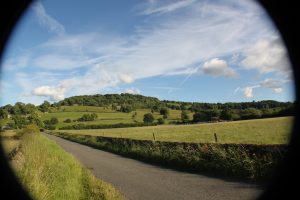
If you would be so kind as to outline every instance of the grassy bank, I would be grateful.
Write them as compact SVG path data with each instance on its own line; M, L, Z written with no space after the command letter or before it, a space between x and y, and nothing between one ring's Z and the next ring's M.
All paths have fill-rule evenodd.
M137 140L84 135L77 135L66 133L51 133L63 138L83 144L129 157L156 164L182 170L203 173L203 172L219 176L233 177L237 177L250 180L267 180L272 174L274 169L285 154L286 149L286 145L251 145L229 144L206 144L186 143L150 141L151 140Z
M278 118L274 118L250 120L227 122L211 123L188 125L168 125L145 127L124 128L106 129L80 130L66 130L62 131L74 134L78 134L100 136L120 138L128 138L142 140L153 140L153 132L156 140L162 141L185 142L206 143L210 143L214 142L214 133L217 133L219 143L231 143L254 144L288 144L293 121L293 117L280 117Z
M35 133L29 133L31 134L26 134L22 137L20 150L13 160L12 165L16 172L21 182L33 199L68 199L72 200L81 199L123 199L119 192L110 185L95 178L88 170L83 168L78 161L75 160L74 157L67 153L54 142L39 134Z

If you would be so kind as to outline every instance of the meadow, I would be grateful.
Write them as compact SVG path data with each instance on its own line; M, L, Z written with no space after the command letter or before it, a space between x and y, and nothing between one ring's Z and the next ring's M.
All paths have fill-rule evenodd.
M87 124L111 124L126 123L143 122L143 116L147 113L151 113L151 109L138 109L135 111L128 113L120 112L109 109L110 108L91 106L61 106L60 109L54 109L50 112L46 113L41 113L41 117L42 121L51 119L52 117L56 117L59 121L55 128L59 128L80 123ZM170 109L168 118L165 123L168 123L172 121L176 121L181 119L181 110L174 110ZM95 121L80 122L72 122L85 114L89 114L91 113L96 113L98 117ZM164 117L157 112L154 112L153 115L155 119ZM63 121L67 119L71 119L73 121L70 123L66 123ZM191 120L193 113L192 114L190 111L189 116ZM133 115L136 112L137 114L134 118Z
M218 139L218 143L256 144L286 144L289 142L290 134L292 127L293 117L279 117L277 118L273 118L249 120L227 122L209 123L185 125L166 125L142 127L123 128L105 129L75 130L65 130L60 132L63 132L77 134L99 136L121 138L128 138L142 140L153 140L153 133L156 140L161 141L182 142L205 143L215 143L214 134L216 132Z
M111 185L95 178L90 171L81 166L81 164L70 154L66 152L54 142L48 139L44 136L38 133L20 133L19 135L24 135L18 140L6 139L2 140L2 144L6 153L9 154L11 150L17 146L21 146L13 158L11 158L10 163L21 183L25 188L33 199L45 199L49 200L60 199L68 199L72 200L81 199L124 199L122 195ZM3 135L12 135L12 131L7 132Z

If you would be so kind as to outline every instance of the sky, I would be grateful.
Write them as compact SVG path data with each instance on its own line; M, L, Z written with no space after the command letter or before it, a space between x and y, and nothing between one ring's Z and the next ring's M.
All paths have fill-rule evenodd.
M0 105L13 104L20 101L26 103L41 104L44 100L56 102L70 96L95 94L122 93L138 94L156 97L162 100L174 100L192 102L237 102L266 100L295 101L293 76L286 49L277 30L264 10L255 1L246 1L166 0L162 1L156 0L96 0L84 1L62 0L35 1L28 9L16 27L9 41L1 63L1 98Z

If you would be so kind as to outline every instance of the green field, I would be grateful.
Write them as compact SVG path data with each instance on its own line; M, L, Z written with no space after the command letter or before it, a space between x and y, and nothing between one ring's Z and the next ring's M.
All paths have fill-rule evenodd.
M12 143L13 140L4 140L2 144L7 154L14 147L20 143L21 148L19 149L17 154L12 159L10 163L21 183L28 192L32 199L46 199L44 200L65 199L73 200L80 199L124 199L120 193L113 187L109 184L97 179L86 169L70 154L66 152L54 142L42 135L37 133L26 133L20 140L16 140Z
M103 107L87 106L62 106L60 109L52 112L41 114L42 120L47 120L55 116L59 121L55 128L59 128L80 123L87 124L111 124L126 123L143 122L143 118L144 114L152 112L150 109L138 109L135 111L129 113L125 113L111 110L107 108ZM68 123L62 122L67 119L75 120L79 118L84 114L88 114L90 113L95 113L99 116L95 121L83 122L74 122ZM181 110L170 110L169 118L165 121L167 122L179 120L181 119ZM153 115L156 119L164 117L159 113L154 111ZM137 114L134 119L132 116L136 112ZM192 113L190 113L190 119L192 119Z
M125 128L103 129L77 130L69 130L61 131L76 134L95 135L111 137L119 137L136 139L147 140L153 140L153 133L155 134L156 140L165 141L193 142L198 143L209 143L214 142L214 133L217 134L219 143L233 143L256 144L284 144L288 143L293 121L293 117L280 117L278 118L274 118L250 120L227 122L211 123L188 125L167 125L144 127Z

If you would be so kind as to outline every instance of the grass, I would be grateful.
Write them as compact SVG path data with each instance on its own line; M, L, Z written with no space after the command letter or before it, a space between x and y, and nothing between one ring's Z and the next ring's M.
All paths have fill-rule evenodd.
M214 133L217 133L219 143L232 143L255 144L288 144L293 121L293 117L281 117L279 118L274 118L250 120L227 122L211 123L188 125L166 125L150 127L119 128L111 129L76 130L64 130L63 132L78 134L112 137L117 137L145 140L153 140L153 132L155 135L156 140L163 141L189 142L202 143L214 143Z
M0 132L0 138L1 140L0 145L1 145L3 149L5 154L9 157L11 153L17 149L19 147L20 141L20 140L12 137L16 135L16 132L11 130L7 130L3 132Z
M45 113L41 115L43 121L48 120L54 117L58 118L59 123L56 126L57 129L62 127L80 123L87 124L107 124L128 123L134 123L134 121L143 122L143 118L144 114L152 112L150 109L138 109L130 113L126 113L114 111L109 109L104 109L103 107L85 106L64 106L59 110L61 111ZM92 112L97 113L98 117L95 121L85 122L76 122L66 123L62 121L69 119L74 120L80 118L84 114L90 113ZM174 112L172 111L171 119L180 119L180 113ZM152 113L156 119L157 119L163 116L158 113ZM137 113L136 118L132 118L132 116L136 111Z
M4 132L0 132L0 136L8 137L12 137L16 135L16 132L13 130L5 130Z
M54 142L39 134L25 134L22 139L20 152L16 155L12 162L18 177L33 199L45 199L49 200L60 199L68 200L85 199L123 199L120 193L110 185L102 181L95 178L88 170L83 168L78 161L75 160L73 156L63 150Z
M263 145L227 144L203 144L187 143L165 142L155 142L148 140L136 140L120 138L113 138L84 135L77 135L65 133L51 132L53 134L66 139L96 148L151 163L180 170L199 173L207 173L211 175L240 178L255 181L265 181L271 177L274 171L274 170L285 154L286 150L286 145Z
M4 138L1 140L1 144L5 153L8 154L18 147L20 142L19 140L13 139L8 139Z

